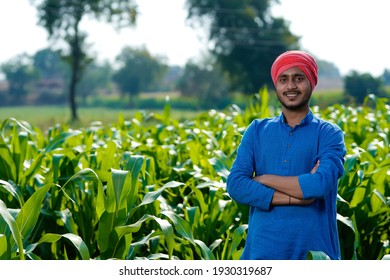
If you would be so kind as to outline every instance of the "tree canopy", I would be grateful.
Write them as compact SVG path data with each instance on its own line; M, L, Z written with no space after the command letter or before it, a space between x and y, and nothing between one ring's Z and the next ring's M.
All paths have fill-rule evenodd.
M92 60L88 56L85 44L87 34L80 30L80 23L87 15L93 17L98 20L103 20L107 22L112 23L118 28L135 24L137 12L136 7L133 0L41 0L43 1L32 0L32 2L37 4L39 24L46 28L51 38L57 39L61 39L69 46L68 55L64 57L71 66L71 70L72 74L69 89L69 104L70 102L72 120L78 119L75 100L77 85L81 78L84 70Z
M217 63L206 57L199 65L191 61L187 62L185 66L182 74L178 82L178 88L183 96L188 96L197 97L198 106L202 108L216 107L219 104L227 105L221 101L225 100L228 93L228 81Z
M367 73L359 73L356 71L352 71L349 75L345 76L344 81L344 88L346 95L350 97L358 104L362 104L367 96L371 94L382 96L384 95L383 88L383 80L380 78L374 78L371 74Z
M131 104L131 99L142 91L147 91L149 86L153 85L156 80L160 80L166 72L168 68L163 57L154 56L145 48L124 47L121 52L117 57L116 60L119 65L119 68L113 76L113 79L119 87L122 92L130 95L130 102Z
M31 62L31 58L26 54L20 54L6 63L0 66L2 71L5 75L6 79L10 84L9 92L13 99L17 100L26 95L28 91L28 85L30 81L34 80L37 76L37 71L32 67Z
M187 0L188 12L188 18L194 22L200 22L204 25L208 26L209 39L212 44L212 52L216 57L218 62L230 76L232 90L239 90L249 94L256 92L265 84L273 84L269 73L271 66L275 58L285 50L298 48L298 42L299 38L291 33L286 22L281 18L277 18L273 17L270 10L271 4L277 4L278 0Z

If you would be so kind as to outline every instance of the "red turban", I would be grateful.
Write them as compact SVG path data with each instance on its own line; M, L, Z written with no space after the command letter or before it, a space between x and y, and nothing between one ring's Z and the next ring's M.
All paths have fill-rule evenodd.
M312 91L317 84L318 80L318 66L315 60L312 56L307 53L303 51L292 50L285 52L277 57L273 64L271 68L271 74L274 84L276 84L276 80L279 76L282 73L288 69L294 67L299 67L304 73L308 79L310 83Z

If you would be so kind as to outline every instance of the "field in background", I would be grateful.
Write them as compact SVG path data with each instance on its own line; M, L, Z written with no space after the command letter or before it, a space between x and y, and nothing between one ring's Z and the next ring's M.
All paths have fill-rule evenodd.
M132 119L135 113L141 111L136 109L115 109L103 107L91 108L78 108L79 121L74 123L69 124L70 114L70 109L65 106L24 106L22 107L0 107L0 122L1 122L9 118L26 121L44 131L51 127L58 125L68 124L71 127L76 129L88 126L92 123L98 121L105 125L108 125L112 123L117 122L119 117L122 116L126 119ZM183 119L189 119L193 118L200 113L199 111L189 110L172 110L172 117L180 120ZM163 112L163 109L159 110L143 110L148 114L159 114Z
M137 111L143 110L148 113L153 113L158 114L162 113L166 101L169 100L172 108L171 113L173 118L180 120L191 119L195 118L198 114L208 110L206 109L200 110L196 109L195 100L187 97L181 97L179 93L175 92L160 92L156 93L145 93L140 95L137 99L140 103L132 109L124 109L124 103L127 103L116 96L97 99L93 102L89 102L87 107L80 106L78 109L79 121L68 125L74 128L85 127L96 121L99 121L106 125L116 122L119 116L123 116L126 119L131 119ZM65 124L69 122L70 116L70 110L68 106L52 105L54 106L29 106L7 107L0 107L0 122L6 119L11 118L27 121L40 129L45 130L58 124ZM341 103L343 98L341 90L326 91L320 90L314 93L312 99L312 105L322 108ZM250 100L251 97L237 94L231 99L231 104L238 104L243 110ZM270 98L269 103L274 106L277 105L277 101L273 93L270 93Z

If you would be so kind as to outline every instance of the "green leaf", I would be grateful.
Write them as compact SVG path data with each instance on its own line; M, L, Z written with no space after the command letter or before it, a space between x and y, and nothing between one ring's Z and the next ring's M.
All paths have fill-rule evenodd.
M234 230L232 240L231 246L229 254L232 255L234 254L242 240L247 229L248 229L248 225L247 224L243 224Z
M2 187L9 193L18 201L20 206L22 206L24 203L23 195L20 193L19 189L15 185L0 179L0 186Z
M355 232L355 228L354 227L353 222L349 217L345 217L338 213L337 214L337 220L341 222L351 229L354 233Z
M173 257L172 256L175 242L174 241L174 234L172 225L166 220L160 218L154 217L152 217L159 225L164 235L168 250L169 258Z
M0 260L6 260L11 258L11 253L9 249L8 251L8 245L7 236L4 234L0 234Z
M0 178L1 178L8 181L9 180L16 182L16 167L13 159L12 154L9 148L0 135Z
M108 141L104 150L104 153L102 153L100 161L101 166L100 167L100 171L103 175L104 174L113 168L119 169L117 168L115 163L115 159L117 152L117 145L116 143L112 141ZM108 178L103 177L102 180L106 180Z
M195 242L199 247L201 250L203 258L207 260L215 260L215 257L212 252L206 245L203 241L199 240L195 240Z
M98 239L97 241L99 250L104 253L109 248L110 242L109 237L110 239L110 235L114 228L115 218L115 214L114 212L110 212L104 211L100 217L98 227Z
M194 206L192 207L188 207L187 206L186 211L188 218L186 218L192 227L193 228L197 228L200 224L200 211L198 206Z
M143 205L149 204L152 203L157 200L157 199L165 189L170 188L175 188L184 185L184 183L174 181L170 181L172 182L169 182L162 187L155 191L146 193L142 201L137 207L138 208Z
M198 202L200 206L201 212L203 214L208 213L208 207L206 203L205 204L205 199L201 191L196 187L191 184L190 187L194 193Z
M0 216L2 217L9 227L11 231L13 238L17 245L19 250L19 256L21 260L25 260L24 251L22 240L22 235L19 228L18 224L9 212L5 204L1 199L0 202Z
M189 151L189 154L193 164L195 165L199 165L200 158L199 149L200 148L198 144L199 143L197 143L193 141L189 141L186 145Z
M388 255L384 255L382 258L382 260L390 260L390 254L386 254Z
M65 238L67 239L73 244L80 254L83 260L88 260L90 259L90 255L87 247L83 240L78 236L74 234L70 233L62 234L63 235L59 234L48 233L48 234L43 235L38 242L30 245L26 248L26 254L30 255L35 248L40 244L45 243L54 243L61 239L61 238Z
M127 200L127 206L129 210L133 208L137 200L138 196L138 179L141 173L144 177L146 165L146 161L144 156L134 155L133 155L128 158L124 167L124 169L129 171L130 173L131 179L131 183L124 194Z
M80 236L70 233L66 233L68 234L63 234L62 237L66 238L72 242L79 252L83 260L89 260L90 258L90 256L88 248Z
M344 164L344 168L345 170L344 175L349 173L356 164L358 159L360 155L358 154L352 154L354 155L349 155L347 156Z
M265 118L270 117L269 100L269 94L267 86L265 86L260 89L259 94L261 99L260 115L261 118Z
M309 251L307 255L307 260L330 260L330 257L323 252L321 251Z
M64 132L56 136L50 141L47 144L44 151L44 154L49 153L54 150L58 148L64 142L69 138L72 137L76 136L82 133L80 132L82 131L74 130L76 131L72 131Z
M120 204L122 197L122 193L124 193L124 189L126 189L126 178L128 177L129 173L128 171L113 169L111 169L112 175L112 185L114 193L115 200L116 210L123 208Z
M185 238L193 243L195 242L191 228L188 222L180 217L175 213L171 211L164 211L160 213L166 216L172 221L177 232L183 236Z
M46 195L50 188L58 185L52 184L47 184L41 188L36 190L26 202L21 209L19 213L16 218L16 222L24 240L28 240L29 235L30 235L37 223L38 218L40 213L42 203Z
M168 253L171 259L172 255L174 246L174 234L172 225L167 221L152 215L145 214L144 216L135 223L130 225L120 226L116 227L115 230L117 234L117 242L119 242L124 235L127 234L134 232L137 232L141 227L144 222L151 219L157 222L159 225L164 235L168 250ZM109 243L110 247L115 246L117 246L117 244L110 244Z
M159 231L155 231L151 233L150 233L143 237L139 240L137 242L133 242L129 247L127 253L126 259L129 260L139 259L141 258L137 258L137 254L142 247L143 246L147 246L150 240L153 238L157 237L162 236L162 233ZM166 259L170 259L169 255L168 257L167 255Z

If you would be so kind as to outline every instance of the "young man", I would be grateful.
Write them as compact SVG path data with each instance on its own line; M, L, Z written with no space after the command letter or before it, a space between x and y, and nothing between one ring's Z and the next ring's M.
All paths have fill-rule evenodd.
M338 180L343 174L344 157L346 153L343 134L339 127L314 116L309 106L309 102L318 79L318 67L314 58L306 52L298 51L289 51L280 55L272 65L271 74L278 98L282 106L282 112L278 117L254 120L248 127L242 139L227 182L227 189L231 197L239 203L249 205L250 210L247 239L241 259L306 259L308 251L322 251L332 259L340 259L340 254L336 215L336 203Z

